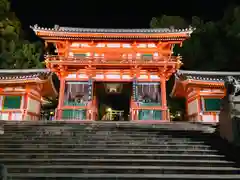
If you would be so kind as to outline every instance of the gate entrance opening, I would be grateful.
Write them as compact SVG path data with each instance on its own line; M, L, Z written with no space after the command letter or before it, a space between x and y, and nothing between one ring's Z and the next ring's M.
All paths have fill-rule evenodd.
M124 82L125 83L119 82L110 83L108 82L96 82L94 87L95 89L95 93L97 98L98 114L98 120L121 121L125 120L125 121L129 120L130 111L130 107L132 91L132 83L128 83Z

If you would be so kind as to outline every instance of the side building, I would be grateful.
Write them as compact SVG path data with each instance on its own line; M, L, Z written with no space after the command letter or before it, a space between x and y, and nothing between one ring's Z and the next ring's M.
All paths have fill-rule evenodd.
M186 100L186 110L187 116L189 121L194 121L206 123L217 123L219 120L219 116L221 105L221 100L225 95L224 81L227 76L232 76L238 81L240 77L240 73L236 72L204 71L192 71L178 70L175 75L175 83L171 95L173 97L184 97Z
M53 83L52 78L53 73L46 69L16 69L12 70L0 70L0 119L3 120L39 120L40 114L41 104L43 103L44 97L51 97L56 98L58 95Z

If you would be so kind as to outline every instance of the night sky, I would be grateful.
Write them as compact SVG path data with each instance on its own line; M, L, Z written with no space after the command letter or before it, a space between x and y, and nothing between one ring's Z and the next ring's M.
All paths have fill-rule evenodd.
M12 9L21 21L24 29L28 29L29 25L37 24L43 26L52 27L56 24L64 26L68 26L92 28L148 28L151 18L155 16L161 16L162 14L171 15L179 15L189 19L194 15L199 16L205 20L221 18L224 10L231 0L220 0L216 1L210 0L200 0L196 1L184 0L141 0L110 0L106 1L102 0L28 0L12 0Z

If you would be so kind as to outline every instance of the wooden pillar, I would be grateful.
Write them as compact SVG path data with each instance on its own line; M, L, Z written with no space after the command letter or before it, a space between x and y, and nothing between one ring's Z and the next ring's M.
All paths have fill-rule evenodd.
M169 121L169 120L167 116L167 103L166 88L166 78L163 76L161 76L161 92L162 108L163 108L162 115L162 119L165 121Z
M56 120L60 120L62 117L62 108L64 104L64 99L65 83L65 78L62 76L58 77L60 78L60 83L59 98L58 105L57 109Z
M198 103L198 111L197 109L198 114L197 119L198 121L202 121L202 117L203 118L201 114L202 110L202 102L200 93L200 89L197 89L197 98L196 96Z
M23 120L27 120L28 110L29 103L28 105L29 94L31 90L31 87L27 86L25 88L25 92L23 97L24 99L22 101L23 104L21 104L21 109L23 110L22 119Z
M67 58L68 58L69 54L70 45L69 41L66 41L65 44L64 57Z
M22 116L22 120L27 120L27 115L28 107L28 103L29 93L27 89L26 92L23 97L24 98L22 102L23 102L22 108L23 112Z

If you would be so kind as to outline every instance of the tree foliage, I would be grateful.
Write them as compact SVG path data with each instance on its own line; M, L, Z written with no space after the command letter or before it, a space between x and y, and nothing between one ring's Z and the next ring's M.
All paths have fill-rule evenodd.
M187 23L184 18L173 16L163 16L159 18L153 18L150 24L152 28L168 28L172 27L179 28L183 28L191 26L196 28L189 39L183 42L183 46L181 48L177 46L175 47L174 52L176 54L181 54L183 58L183 62L184 64L183 68L189 70L201 70L205 71L209 70L216 71L240 71L240 66L237 65L240 64L240 57L239 53L240 43L240 7L232 6L227 8L224 14L223 18L217 21L211 21L205 22L198 17L192 17L192 21ZM176 102L176 101L169 99L170 106L177 107ZM170 82L170 86L168 82L168 92L170 92L172 88L172 82Z
M167 28L171 27L179 28L183 28L191 26L196 28L196 29L188 40L184 41L182 48L176 47L174 50L176 54L180 53L183 57L184 68L191 70L222 70L235 71L240 70L236 63L240 62L238 50L240 46L240 7L230 7L226 10L222 19L218 21L211 21L205 22L198 17L193 17L191 22L186 23L185 19L178 16L167 16L165 15L159 18L153 18L150 24L152 28Z
M182 17L178 16L169 16L163 15L160 17L156 17L152 18L151 23L150 21L150 26L153 28L184 28L188 27L188 24L187 23Z
M21 28L21 24L20 22L15 15L15 14L10 11L10 4L8 0L0 0L0 68L3 69L12 69L41 68L43 67L43 63L41 63L42 51L42 46L37 43L31 43L28 41L24 40L22 35Z

